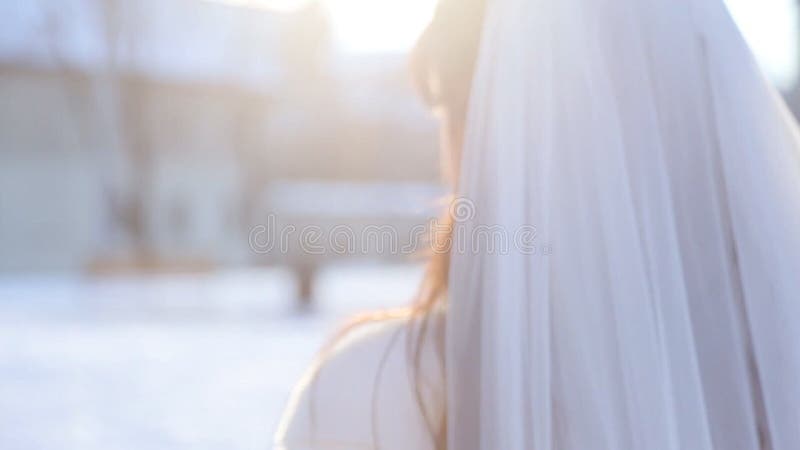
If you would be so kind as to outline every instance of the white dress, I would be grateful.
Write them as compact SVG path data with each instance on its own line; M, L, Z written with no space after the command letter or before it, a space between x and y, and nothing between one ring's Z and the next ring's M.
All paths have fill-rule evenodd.
M427 424L438 424L443 418L443 379L440 365L433 345L427 344L422 347L419 377L414 378L410 352L414 344L409 339L409 319L390 319L361 325L346 335L335 345L330 354L313 367L294 390L276 436L275 450L351 450L370 449L393 450L434 450L434 446L431 432ZM424 397L425 414L417 400L417 386Z
M800 147L800 129L773 87L767 82L721 0L491 0L488 7L474 82L460 173L448 294L446 340L447 444L455 450L800 450ZM403 345L374 330L376 334L352 336L322 368L316 388L298 395L294 416L283 429L287 448L430 448L414 405ZM498 235L512 245L475 245L475 236Z

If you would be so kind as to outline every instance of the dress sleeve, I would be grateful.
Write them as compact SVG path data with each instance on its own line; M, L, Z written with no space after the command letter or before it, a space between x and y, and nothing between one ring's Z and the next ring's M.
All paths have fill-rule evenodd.
M329 355L310 369L294 390L276 435L275 450L357 450L366 449L397 450L434 450L430 423L442 419L443 410L441 372L435 368L428 351L423 350L423 376L412 379L407 348L408 329L406 320L390 320L361 326L343 338ZM417 383L423 383L424 407L417 401Z

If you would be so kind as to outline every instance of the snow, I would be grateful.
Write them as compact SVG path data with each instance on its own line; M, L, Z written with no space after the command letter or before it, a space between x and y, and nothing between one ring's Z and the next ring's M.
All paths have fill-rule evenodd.
M263 449L270 448L271 437L292 386L343 318L359 310L401 305L410 298L421 273L417 265L386 267L341 266L323 271L317 280L318 306L313 313L298 313L290 300L294 292L292 274L282 269L239 270L214 274L101 278L66 276L0 277L0 448L5 450L74 449Z

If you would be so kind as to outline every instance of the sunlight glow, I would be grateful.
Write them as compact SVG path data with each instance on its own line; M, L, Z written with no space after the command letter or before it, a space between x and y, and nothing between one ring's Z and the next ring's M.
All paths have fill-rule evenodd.
M749 44L758 58L761 65L778 87L782 89L789 89L797 82L798 72L798 17L797 5L794 0L726 0L728 7Z
M264 9L285 12L292 11L298 9L307 3L309 0L206 0L204 1L227 4L231 6L246 7Z
M331 18L337 49L346 53L385 53L406 52L410 49L432 16L437 0L319 0L327 7ZM311 0L205 0L236 6L267 9L286 12L296 10L307 4Z
M331 15L336 39L342 51L356 53L395 52L404 52L409 50L430 19L436 4L436 0L326 0Z
M337 50L346 53L380 53L408 51L432 15L437 0L320 0L329 9ZM798 9L795 0L725 0L731 12L763 67L780 89L788 89L794 85L798 77L798 57L800 53L798 46ZM225 3L237 6L264 8L280 11L292 11L306 4L311 0L206 0Z

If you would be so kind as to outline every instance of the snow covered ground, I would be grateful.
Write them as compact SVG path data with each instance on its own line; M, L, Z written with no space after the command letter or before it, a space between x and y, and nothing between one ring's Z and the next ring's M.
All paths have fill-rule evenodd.
M271 438L290 389L326 338L345 317L359 310L404 304L411 296L421 275L420 266L342 267L323 271L317 280L318 306L313 313L301 314L293 309L293 280L290 273L276 268L210 274L112 278L85 278L69 276L0 277L0 450L56 450L245 449L270 449Z

